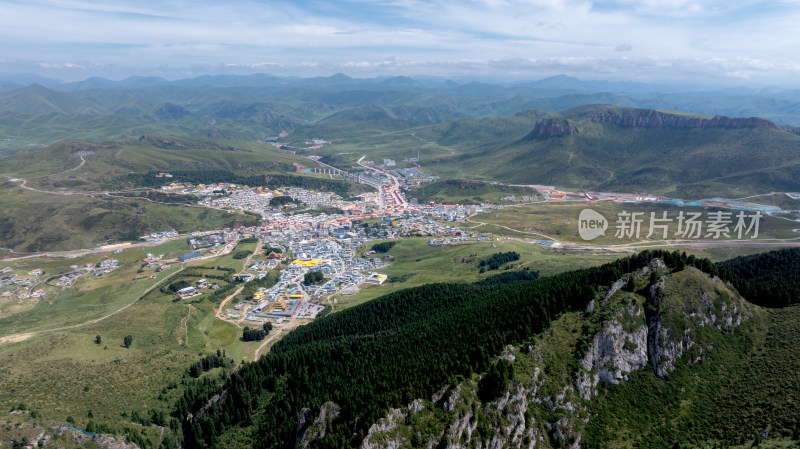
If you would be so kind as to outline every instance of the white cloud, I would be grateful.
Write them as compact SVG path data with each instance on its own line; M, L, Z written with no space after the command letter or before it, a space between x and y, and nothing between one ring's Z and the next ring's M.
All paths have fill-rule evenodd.
M157 3L111 0L100 4L86 0L37 0L20 3L0 2L0 58L7 60L36 60L66 69L69 60L76 70L103 66L134 67L225 67L256 70L326 69L381 70L491 71L514 64L514 74L535 76L560 70L576 75L667 78L711 75L756 79L767 77L788 79L798 73L792 49L800 46L800 34L795 31L800 19L800 1L644 0L353 0L301 7L302 3L283 1L258 2L253 0L223 2L172 0ZM397 60L386 60L386 54L394 54Z

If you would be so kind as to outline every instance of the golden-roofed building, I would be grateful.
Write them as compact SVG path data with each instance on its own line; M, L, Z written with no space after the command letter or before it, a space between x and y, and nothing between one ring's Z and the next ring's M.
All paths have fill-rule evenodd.
M270 314L274 313L278 309L284 311L288 309L288 303L282 298L276 299L276 301L269 303L266 309L266 314Z
M324 261L322 260L316 259L306 260L302 260L296 259L291 262L295 264L306 267L314 267L318 265Z

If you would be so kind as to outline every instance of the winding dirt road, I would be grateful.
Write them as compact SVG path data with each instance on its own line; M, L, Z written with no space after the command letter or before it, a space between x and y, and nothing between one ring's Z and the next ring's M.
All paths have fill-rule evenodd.
M138 302L155 288L182 271L185 267L183 264L180 269L162 279L150 287L133 301L116 310L101 317L72 325L26 333L14 334L6 336L0 337L0 343L11 342L17 342L26 340L34 336L49 333L78 328L97 323L117 314L127 309Z

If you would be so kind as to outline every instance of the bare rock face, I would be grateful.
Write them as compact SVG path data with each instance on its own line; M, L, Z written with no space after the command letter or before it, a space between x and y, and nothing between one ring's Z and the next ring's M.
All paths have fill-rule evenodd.
M598 302L601 311L611 307L617 307L594 336L581 362L581 367L575 374L573 384L581 397L588 400L597 393L597 386L601 381L612 386L628 380L628 374L650 364L657 376L664 379L683 361L690 364L700 362L712 345L697 334L701 328L710 328L720 332L729 332L752 316L752 308L744 299L717 278L713 278L690 266L685 271L667 276L660 276L654 285L650 286L650 300L656 313L647 319L643 306L630 299L621 308L613 298L626 282L618 280ZM661 261L654 261L650 269L658 270L663 268ZM593 307L587 309L587 313L594 313Z
M505 447L533 447L539 435L538 431L533 425L533 420L527 420L525 414L531 401L535 400L538 387L536 381L524 387L520 382L515 382L506 393L495 401L488 403L484 408L484 413L494 414L503 418L490 421L488 426L492 437L478 442L478 447L501 449ZM456 444L451 447L454 449L466 449L469 445Z
M633 109L629 110L610 110L595 112L590 117L591 121L597 123L612 124L624 127L647 128L722 128L745 129L757 129L778 128L773 122L756 117L744 118L733 118L722 116L716 116L711 119L670 114L663 113L655 110L641 109Z
M572 135L577 135L581 134L580 129L572 122L566 119L560 118L548 118L537 122L533 130L528 137L560 137Z
M597 293L592 308L575 321L594 330L576 372L560 372L547 365L552 349L545 342L554 337L547 330L537 342L523 350L508 345L497 358L507 360L529 373L527 379L520 380L519 371L501 396L490 402L482 402L478 395L478 381L473 377L453 387L446 387L434 394L430 401L416 400L406 407L394 409L372 426L360 449L398 449L402 447L461 449L491 449L549 447L554 444L573 449L579 449L583 430L591 417L586 403L596 396L599 382L614 385L627 381L631 373L651 366L657 376L664 379L681 364L698 363L712 347L714 335L728 333L754 315L754 309L725 283L693 268L670 274L663 272L666 268L660 260L653 260L649 266L616 282L606 291ZM652 273L654 282L645 298L625 288L631 282L642 288Z
M576 376L574 384L581 397L588 400L597 393L596 386L601 381L612 386L628 380L628 374L646 366L648 362L647 339L648 333L643 306L630 299L626 305L614 311L613 317L604 323L601 330L594 336L586 354L581 361L581 368ZM610 295L606 296L606 300L617 291L612 287Z
M320 409L319 415L308 426L308 419L311 417L309 409L304 409L300 418L300 424L298 427L298 434L295 446L296 449L308 449L316 446L325 435L331 421L341 413L341 409L335 404L331 402L326 402Z
M679 335L678 338L670 334L670 329L666 328L658 317L654 317L650 320L649 329L648 348L651 358L651 363L656 375L661 379L665 379L670 372L674 371L676 361L682 357L684 350L691 347L694 343L687 335Z
M433 395L431 402L416 400L406 408L394 409L372 426L360 449L375 449L409 447L460 449L502 449L510 447L532 449L547 444L551 437L558 438L562 447L580 449L580 428L587 419L586 408L579 399L574 388L569 382L546 394L540 391L546 380L541 369L536 367L531 378L524 381L514 380L501 396L491 402L482 402L477 398L477 381L469 380ZM440 432L423 434L410 423L417 421L428 422L432 419L442 419L441 411L446 414ZM545 408L559 416L551 422L542 421L529 413L532 408ZM516 348L507 347L501 357L507 359L515 353L521 357ZM525 357L535 356L535 349L529 349Z
M140 449L137 445L133 443L127 443L123 440L107 435L96 435L93 440L94 443L101 448L108 449Z
M139 446L132 442L125 442L122 438L109 435L101 434L90 435L81 431L77 431L64 425L60 425L49 426L46 430L37 428L38 436L31 439L32 447L41 444L47 447L53 446L51 441L54 436L68 436L70 441L83 445L90 444L103 449L139 449ZM3 447L1 443L0 447Z
M416 414L424 409L424 403L421 399L417 399L410 404L407 408L394 408L390 409L386 417L380 419L375 423L371 425L366 436L362 442L360 448L363 449L396 449L409 443L406 433L401 431L401 427L404 427L407 418Z

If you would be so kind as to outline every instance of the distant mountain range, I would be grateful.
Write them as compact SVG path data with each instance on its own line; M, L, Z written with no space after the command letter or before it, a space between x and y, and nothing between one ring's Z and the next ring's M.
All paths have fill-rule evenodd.
M375 136L390 134L412 139L384 144L389 157L419 145L435 145L423 158L423 165L446 177L478 179L526 184L547 184L579 189L641 191L693 197L710 193L732 195L800 189L800 134L796 128L781 123L800 122L800 93L740 92L646 94L644 85L588 82L566 77L555 77L531 83L506 86L408 78L356 79L340 75L307 79L281 78L265 75L237 76L208 76L172 82L161 78L130 78L119 82L96 78L77 83L61 83L52 88L37 84L0 92L0 151L13 152L66 139L82 139L91 141L122 140L152 135L249 141L270 139L287 132L294 143L317 137L372 146ZM353 163L334 159L352 148L348 147L327 155L332 163ZM630 93L592 92L589 88L628 89Z
M800 90L777 88L736 88L716 89L704 86L651 84L630 82L589 81L561 75L534 81L511 84L494 84L478 82L458 83L444 78L413 78L405 76L370 78L354 78L341 74L326 77L304 78L278 77L266 74L247 75L207 75L189 79L169 80L158 77L132 77L117 81L97 77L78 82L65 82L33 75L0 75L0 91L16 89L33 84L89 98L104 98L126 95L142 99L168 100L185 107L178 99L208 102L213 98L242 101L274 101L279 100L316 101L343 107L356 107L371 103L385 105L416 104L426 97L447 97L462 102L464 98L504 101L517 98L516 103L526 102L526 108L501 112L506 114L533 107L554 111L564 110L586 104L612 104L618 106L680 111L736 117L759 116L781 124L800 125ZM499 111L477 109L462 114L471 117L500 115ZM200 95L197 90L206 91Z

